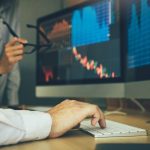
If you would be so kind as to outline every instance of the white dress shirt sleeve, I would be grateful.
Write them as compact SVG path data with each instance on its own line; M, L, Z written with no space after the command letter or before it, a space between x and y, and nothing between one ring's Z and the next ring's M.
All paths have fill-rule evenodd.
M0 109L0 145L16 144L16 143L25 141L38 140L42 139L47 138L49 134L51 129L52 121L51 116L47 113L40 112L34 111L29 111L23 110L19 111L8 109Z

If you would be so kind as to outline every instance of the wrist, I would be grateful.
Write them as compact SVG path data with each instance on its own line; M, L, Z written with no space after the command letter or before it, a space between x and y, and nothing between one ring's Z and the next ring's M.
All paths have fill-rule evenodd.
M11 70L13 66L9 65L6 61L5 63L5 59L4 61L2 60L0 60L0 74L2 75L8 73L10 70L11 72Z
M0 76L2 76L3 72L1 61L0 59Z
M4 73L5 75L5 70L4 69L3 64L0 59L0 75L1 77Z

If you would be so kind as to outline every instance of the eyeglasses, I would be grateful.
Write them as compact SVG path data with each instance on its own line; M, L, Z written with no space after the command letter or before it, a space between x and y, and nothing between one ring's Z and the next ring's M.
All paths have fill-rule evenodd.
M38 44L28 43L24 44L23 43L24 47L29 47L28 51L25 51L24 54L31 54L37 51L41 51L39 50L43 48L46 49L47 49L51 48L52 44L51 42L47 37L38 27L33 25L27 24L28 29L29 28L33 28L37 30L37 33L38 31L40 35L44 38L47 43L48 44ZM16 33L10 26L7 22L3 20L3 24L6 25L6 26L8 29L10 33L13 37L18 37L19 39L19 37Z

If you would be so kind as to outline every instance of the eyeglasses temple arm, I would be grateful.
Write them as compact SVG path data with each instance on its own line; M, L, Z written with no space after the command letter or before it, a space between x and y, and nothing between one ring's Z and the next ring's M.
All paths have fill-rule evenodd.
M48 39L47 35L42 32L39 28L39 27L33 25L27 24L28 29L29 28L32 28L37 29L37 30L40 34L47 42L47 43L51 43L52 42Z
M15 37L19 37L13 30L10 26L6 21L3 21L3 25L4 23L7 27L10 33Z

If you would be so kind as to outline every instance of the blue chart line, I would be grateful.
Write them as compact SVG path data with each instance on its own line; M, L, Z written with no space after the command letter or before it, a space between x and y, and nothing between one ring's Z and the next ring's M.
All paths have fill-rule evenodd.
M148 0L142 0L140 1L141 9L141 16L140 23L139 25L138 18L136 11L136 6L133 2L132 9L131 20L131 24L129 25L128 32L128 67L130 68L139 67L141 66L150 64L150 5L148 4Z
M74 47L81 46L107 41L110 39L110 32L109 21L111 16L110 15L110 9L109 0L104 1L106 2L98 2L96 5L84 7L84 8L73 12L72 23L72 46L76 46Z

